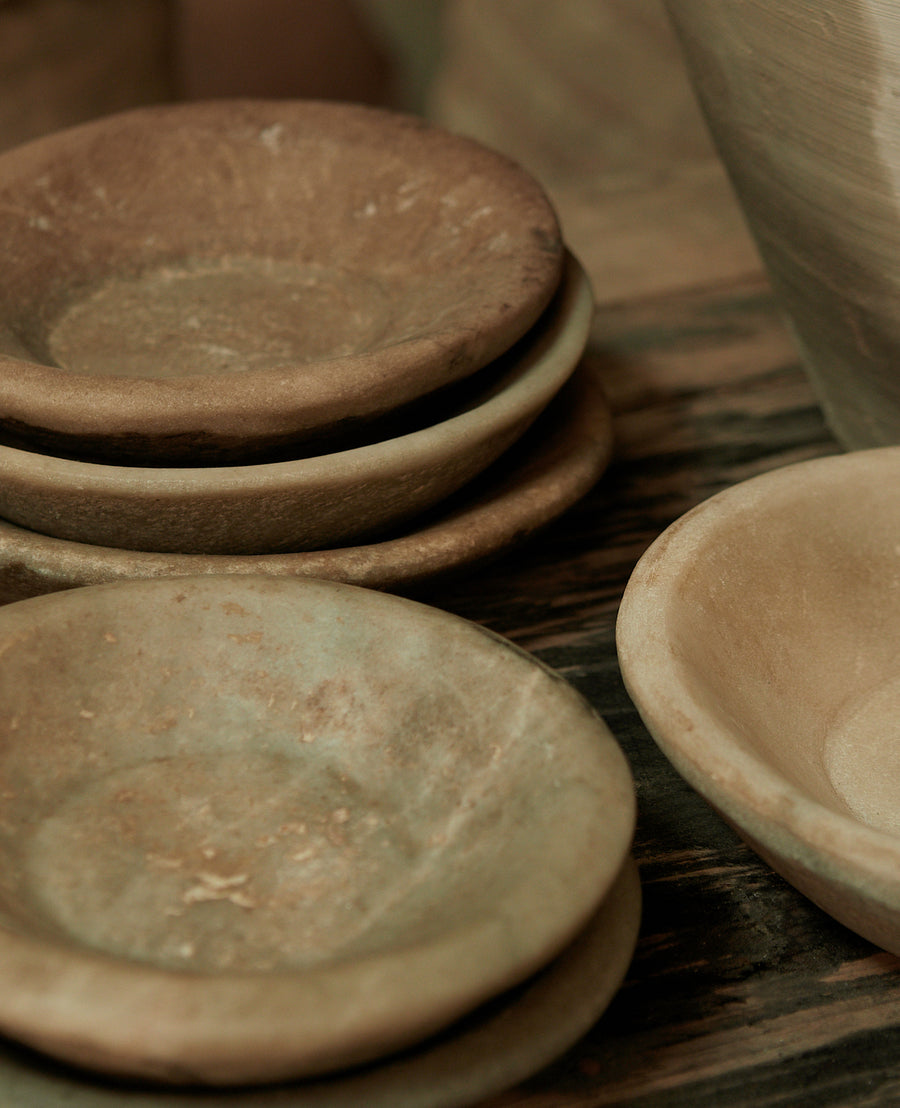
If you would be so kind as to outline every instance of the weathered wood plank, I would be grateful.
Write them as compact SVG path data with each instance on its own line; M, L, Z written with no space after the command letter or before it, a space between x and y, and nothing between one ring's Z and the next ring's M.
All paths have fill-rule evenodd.
M624 747L635 776L640 807L635 852L640 864L645 900L642 935L627 982L600 1023L568 1056L522 1087L491 1101L491 1108L590 1108L618 1104L650 1108L770 1105L890 1104L900 1091L900 959L879 951L832 920L771 871L672 769L650 739L621 684L615 653L614 624L620 594L638 557L657 534L684 511L719 489L775 466L839 451L823 420L776 306L763 281L755 278L713 290L691 292L599 312L591 354L603 366L616 417L616 462L594 491L550 531L513 558L429 599L510 636L566 675L601 712Z

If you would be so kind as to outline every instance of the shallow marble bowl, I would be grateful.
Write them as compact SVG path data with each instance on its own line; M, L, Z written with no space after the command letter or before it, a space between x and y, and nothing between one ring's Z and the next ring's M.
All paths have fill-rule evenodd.
M624 757L604 724L570 686L523 652L480 627L421 604L342 584L253 577L201 577L112 584L36 598L0 609L0 1031L90 1068L179 1082L252 1082L334 1070L415 1042L544 965L574 937L610 889L628 853L635 815L632 783Z
M587 341L593 308L590 284L578 262L569 255L564 281L542 319L502 362L484 394L442 422L365 447L290 461L244 466L182 468L124 467L77 461L0 446L0 517L49 536L107 547L174 553L253 554L315 549L375 535L441 501L485 469L522 435L574 371Z
M43 138L0 155L0 250L4 269L0 298L0 433L13 445L131 464L231 463L343 423L369 419L472 372L501 354L533 324L554 293L564 262L557 218L543 190L520 167L482 146L407 116L355 105L312 101L219 101L135 109Z
M841 922L886 949L900 954L900 762L896 737L900 691L900 449L890 448L796 464L745 482L711 498L670 527L642 557L628 585L620 611L617 635L621 667L628 690L654 738L682 775L720 811L779 873Z
M220 1108L469 1108L536 1074L571 1047L596 1024L622 984L633 955L641 921L641 889L637 865L629 858L593 917L561 954L521 984L478 1007L441 1033L408 1050L347 1071L262 1087L239 1087L202 1092L192 1087L164 1090L149 1082L129 1083L127 1090L90 1071L60 1068L34 1051L23 1051L7 1039L0 1042L0 1099L14 1108Z

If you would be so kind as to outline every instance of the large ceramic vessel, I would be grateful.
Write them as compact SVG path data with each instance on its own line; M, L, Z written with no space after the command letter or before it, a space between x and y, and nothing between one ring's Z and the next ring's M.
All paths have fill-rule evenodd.
M666 0L716 143L790 320L831 428L846 447L858 448L900 441L900 84L900 6L888 0L730 0Z

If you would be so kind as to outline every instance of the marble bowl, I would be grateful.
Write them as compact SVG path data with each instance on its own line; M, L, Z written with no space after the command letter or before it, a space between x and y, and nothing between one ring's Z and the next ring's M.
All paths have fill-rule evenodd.
M84 1067L164 1081L229 1085L334 1071L415 1043L548 963L579 932L612 887L628 853L636 812L627 763L607 728L572 687L511 644L475 625L418 603L347 585L255 577L206 577L118 583L31 599L0 609L0 782L0 1031Z
M77 461L0 446L0 517L48 536L106 547L190 554L255 554L315 549L375 536L441 501L484 470L523 433L572 374L586 345L593 308L591 288L582 268L570 254L564 280L542 319L500 363L483 396L441 422L367 447L284 462L230 467L159 468L114 466Z
M541 315L559 281L565 259L556 216L542 189L522 168L478 144L403 115L355 105L317 102L225 100L137 109L44 137L0 155L0 250L5 268L0 297L0 435L7 444L118 463L175 465L235 462L388 412L488 363L516 342Z
M22 1050L8 1040L0 1042L0 1101L16 1108L170 1108L328 1108L471 1108L538 1073L570 1048L596 1024L622 984L633 956L641 919L641 891L638 867L629 858L593 917L557 958L517 987L473 1010L451 1027L414 1048L348 1071L260 1088L217 1089L205 1094L192 1087L162 1091L151 1083L129 1084L126 1090L87 1070L61 1069L34 1052Z
M900 765L895 734L900 701L900 448L888 448L796 464L749 480L712 497L671 526L644 554L629 582L619 613L617 639L624 682L652 735L679 772L725 816L770 865L827 912L877 945L900 955Z

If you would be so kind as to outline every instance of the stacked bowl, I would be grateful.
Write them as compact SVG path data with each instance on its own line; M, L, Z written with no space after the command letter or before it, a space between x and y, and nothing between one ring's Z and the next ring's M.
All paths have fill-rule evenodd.
M630 853L636 801L627 762L609 730L575 690L524 652L480 627L412 600L332 581L209 575L105 584L37 597L0 608L0 984L0 1032L68 1062L142 1082L114 1104L188 1106L191 1094L153 1089L152 1084L236 1086L291 1081L289 1086L224 1093L214 1103L256 1108L467 1105L534 1072L582 1035L611 1001L631 961L640 918L640 888ZM0 1042L0 1093L5 1103L104 1105L102 1084L83 1073L54 1071Z
M521 168L480 145L401 115L343 103L223 101L131 111L44 138L0 156L0 203L7 215L0 230L6 277L0 297L0 499L4 543L28 559L56 559L72 585L119 576L115 551L132 551L130 576L153 575L155 555L195 558L183 570L206 572L209 558L246 559L389 543L431 526L454 497L502 460L517 492L529 479L509 451L559 395L528 451L546 449L555 422L566 425L573 443L565 457L547 460L567 475L554 503L537 509L536 524L571 503L604 468L610 436L595 383L576 371L587 340L593 301L584 271L562 242L554 210L539 186ZM502 545L507 536L499 522L486 544ZM582 428L575 412L591 409L593 430ZM302 555L287 569L305 573Z
M223 1086L217 1105L447 1107L469 1103L529 1074L570 1045L601 1014L623 978L637 938L641 891L630 853L636 801L627 762L607 728L575 690L507 641L439 610L346 582L391 584L474 558L551 517L593 482L609 456L609 415L596 381L580 363L593 313L590 288L540 187L515 165L473 143L397 115L349 105L239 101L139 110L53 135L0 157L0 245L6 268L0 306L0 579L0 619L0 1034L38 1049L33 1056L0 1039L0 1099L51 1104L196 1104L196 1085ZM48 1068L41 1052L79 1069ZM92 1070L129 1080L120 1090Z

